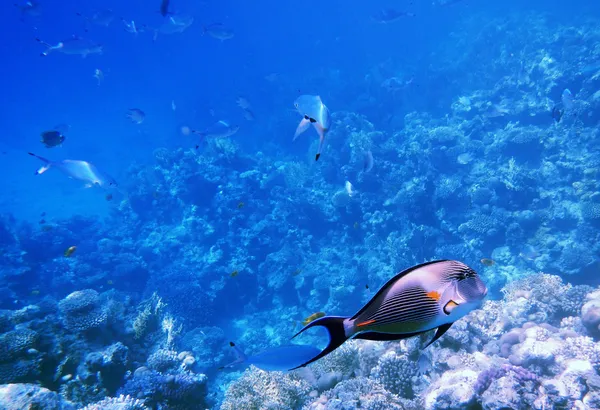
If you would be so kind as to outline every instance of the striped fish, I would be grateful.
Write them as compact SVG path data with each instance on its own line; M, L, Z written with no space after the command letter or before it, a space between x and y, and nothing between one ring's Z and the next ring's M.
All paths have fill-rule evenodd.
M327 347L314 357L298 367L302 367L323 357L337 348L350 338L383 341L399 340L416 336L431 330L438 329L426 347L436 341L450 328L453 323L481 305L487 293L487 288L476 272L461 262L449 260L440 260L417 265L399 273L385 284L368 303L364 306L352 317L325 316L310 323L298 332L294 337L315 326L321 326L327 329L330 339Z

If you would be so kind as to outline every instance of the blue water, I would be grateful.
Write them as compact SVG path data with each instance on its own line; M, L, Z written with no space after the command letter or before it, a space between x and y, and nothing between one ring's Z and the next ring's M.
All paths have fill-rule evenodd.
M38 16L24 14L9 1L0 5L0 255L0 309L15 310L50 299L56 303L75 291L91 289L118 305L108 337L84 337L86 349L77 344L79 359L121 341L130 353L121 375L125 394L138 388L124 373L146 365L157 348L195 353L194 374L208 374L208 403L217 408L229 383L240 375L215 371L231 359L226 342L242 340L250 356L287 342L313 312L350 316L372 297L380 286L400 270L432 259L458 259L475 268L489 285L491 299L501 299L503 285L538 271L561 276L565 283L598 286L600 197L597 181L600 158L597 129L600 120L597 40L600 5L590 1L502 1L465 0L443 7L440 1L215 1L171 0L170 11L195 18L183 33L154 35L153 29L172 17L159 14L159 0L61 2L40 0ZM292 104L302 94L319 95L333 115L321 159L314 161L318 137L312 128L292 143L292 137L301 117ZM34 176L41 164L28 151L56 161L69 159L89 161L119 182L118 191L86 186L53 169ZM44 46L36 38L54 45L75 35L103 45L103 54L69 55L55 51L43 57ZM166 303L149 335L132 340L133 323L155 292ZM53 380L52 373L64 356L52 351L39 373L0 381L38 383L57 392L68 383ZM182 126L202 131L221 120L241 129L225 139L183 135ZM29 326L63 340L70 334L56 305L45 324ZM551 114L566 87L574 93L577 109L556 122ZM39 135L59 124L70 125L63 145L46 149ZM160 322L170 314L182 328L173 345L165 342ZM371 17L387 7L416 14L380 24ZM115 19L106 27L84 22L97 11L111 9ZM232 39L218 40L204 30L218 22L234 32ZM82 405L118 394L114 385L101 397L62 395ZM133 124L125 115L134 107L146 113L142 124ZM235 101L242 96L248 101L255 118L249 121ZM363 151L373 151L374 170L363 173ZM135 22L140 33L127 33L122 19ZM494 106L508 111L503 115L487 117ZM343 190L347 180L355 187L351 197ZM63 256L69 246L78 246L72 257ZM180 374L176 365L163 374ZM104 73L101 82L94 77L96 69Z

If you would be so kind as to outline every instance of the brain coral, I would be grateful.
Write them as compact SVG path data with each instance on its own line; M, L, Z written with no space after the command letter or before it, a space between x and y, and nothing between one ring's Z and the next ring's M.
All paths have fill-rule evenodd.
M74 331L81 332L86 330L100 327L106 323L107 319L107 312L100 304L98 293L94 290L90 289L86 289L81 291L76 291L70 294L59 302L59 309L62 315L65 325L69 330Z

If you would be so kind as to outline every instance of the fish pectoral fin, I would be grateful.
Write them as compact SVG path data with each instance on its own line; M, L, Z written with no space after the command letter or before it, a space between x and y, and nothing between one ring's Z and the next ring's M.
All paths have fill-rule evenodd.
M433 343L446 333L453 323L448 323L450 324L445 324L438 327L436 332L434 336L431 341L424 346L424 349Z
M298 125L294 135L293 142L300 135L306 131L309 127L311 123L309 119L305 118L303 118Z
M455 302L452 300L451 300L444 306L443 310L445 314L450 315L451 313L459 304Z

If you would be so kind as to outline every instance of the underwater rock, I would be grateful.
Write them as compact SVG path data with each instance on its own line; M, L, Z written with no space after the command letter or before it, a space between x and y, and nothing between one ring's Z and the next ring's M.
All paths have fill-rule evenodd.
M0 386L0 408L4 410L17 410L32 409L55 410L75 410L76 406L65 400L58 394L40 386L31 384L6 384Z

